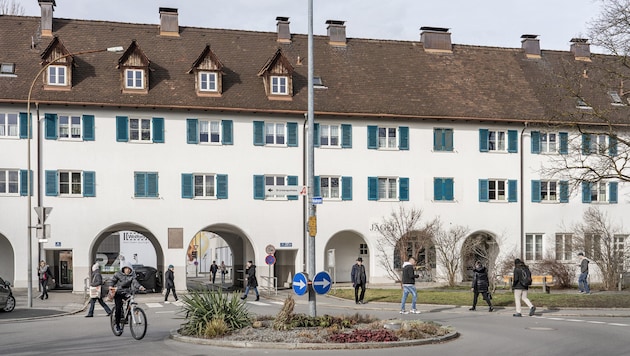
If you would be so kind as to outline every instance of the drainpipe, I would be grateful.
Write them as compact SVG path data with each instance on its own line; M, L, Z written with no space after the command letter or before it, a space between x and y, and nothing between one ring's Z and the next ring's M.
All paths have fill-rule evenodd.
M520 254L521 260L525 261L524 244L524 235L525 237L524 228L524 208L525 204L524 185L525 187L524 178L524 133L527 128L528 124L527 122L524 122L524 126L522 130L521 129L520 140L520 179L519 177L521 197L520 202Z

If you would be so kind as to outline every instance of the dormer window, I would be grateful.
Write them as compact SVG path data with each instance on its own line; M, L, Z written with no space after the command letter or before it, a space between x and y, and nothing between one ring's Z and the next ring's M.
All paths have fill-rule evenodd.
M149 89L149 81L150 61L139 46L134 40L119 59L117 68L121 69L121 84L123 93L132 93L147 94Z
M218 92L217 79L217 73L213 72L201 71L198 77L199 87L199 91L206 92Z
M617 106L623 106L624 104L621 97L618 92L614 91L609 91L609 93L608 93L610 96L612 101L611 104Z
M41 55L42 62L41 63L45 68L45 72L42 77L44 84L44 88L47 90L70 90L72 86L72 72L74 60L71 54L66 48L58 37L54 37L47 47Z
M274 55L268 60L258 73L258 76L262 77L265 91L269 100L292 100L293 90L292 76L294 69L290 62L283 54L281 49L278 49Z
M48 67L47 84L50 85L60 86L64 86L68 85L67 82L67 67L60 65L52 65Z
M207 45L202 52L192 65L188 72L191 74L195 73L195 88L198 96L215 97L220 97L222 93L222 71L223 65L217 57L211 50L209 45Z
M125 72L126 81L125 84L125 88L130 89L145 89L144 82L144 70L138 69L126 69Z
M271 76L271 94L278 95L288 95L288 78L285 76Z
M586 103L586 101L579 97L577 99L577 108L582 109L589 110L587 109L592 109L592 107Z

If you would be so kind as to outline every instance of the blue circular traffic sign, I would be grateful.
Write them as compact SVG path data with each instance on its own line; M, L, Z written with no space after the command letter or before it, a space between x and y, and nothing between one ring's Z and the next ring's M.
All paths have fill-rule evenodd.
M331 277L329 273L325 271L321 271L314 276L313 283L313 288L317 294L327 294L330 289L332 285L332 281Z
M273 255L268 255L267 257L266 255L265 261L267 265L274 265L276 261L275 256Z
M307 278L305 274L300 272L295 274L292 285L294 292L298 295L303 295L305 294L307 290L308 284Z

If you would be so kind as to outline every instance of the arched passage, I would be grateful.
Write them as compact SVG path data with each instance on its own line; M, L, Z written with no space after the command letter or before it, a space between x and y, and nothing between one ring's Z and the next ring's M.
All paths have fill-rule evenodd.
M352 267L358 257L362 257L368 279L370 279L370 259L371 255L369 251L368 244L363 236L355 231L349 230L344 230L333 235L328 241L325 247L325 253L324 270L329 272L334 282L351 282L350 276Z
M397 241L394 253L393 260L395 269L401 269L403 264L409 256L413 256L416 261L416 266L420 277L416 280L419 282L430 282L434 280L436 265L436 255L435 244L429 235L422 231L412 231Z
M464 281L471 281L473 276L473 270L475 261L481 261L483 265L487 267L490 273L493 273L493 267L499 254L499 247L494 234L486 231L476 231L469 235L464 242L462 246L462 273Z
M8 239L2 234L0 234L0 272L3 278L14 283L15 279L15 253L13 247Z

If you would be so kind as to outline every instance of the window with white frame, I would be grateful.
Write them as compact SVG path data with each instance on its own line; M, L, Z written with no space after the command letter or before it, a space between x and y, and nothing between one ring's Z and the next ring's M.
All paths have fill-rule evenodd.
M540 153L558 153L558 137L556 133L540 132Z
M541 201L558 201L558 182L553 180L548 181L542 180L540 183L540 189Z
M378 200L392 200L397 199L397 178L384 178L378 177Z
M82 120L81 116L58 115L58 119L59 139L81 139L82 135Z
M129 137L130 141L134 141L149 142L151 141L151 119L129 118Z
M600 260L601 258L601 236L597 234L589 233L584 235L584 244L585 250L584 252L586 256L591 259Z
M530 261L535 260L542 260L543 256L543 234L526 234L525 239L525 259Z
M339 199L341 196L340 188L341 178L339 177L332 177L320 176L320 193L322 198L333 199Z
M287 184L287 177L285 176L266 175L264 176L265 182L265 187L274 186L286 186ZM287 196L283 195L267 195L266 198L284 198Z
M199 90L202 91L214 92L218 91L217 80L217 73L213 72L199 72Z
M488 200L493 201L507 201L507 180L488 179Z
M320 142L320 147L340 147L340 125L327 125L319 124Z
M8 113L0 113L0 137L18 137L19 132L18 119L18 114Z
M378 148L397 148L397 127L378 127Z
M629 235L615 234L613 237L613 252L615 255L615 259L617 263L617 272L621 273L626 271L628 266L628 257L626 253L625 242Z
M15 194L19 193L19 170L10 170L0 169L0 194Z
M59 171L59 194L67 196L82 196L82 172L78 171Z
M199 120L199 143L221 143L220 127L221 129L220 121Z
M0 63L0 75L10 75L15 73L15 63Z
M197 198L212 198L216 197L216 179L214 174L193 174L194 184L194 197Z
M284 76L271 76L271 93L277 95L288 95L288 77Z
M67 86L67 66L52 65L48 67L47 74L47 81L48 85Z
M277 123L265 122L265 145L282 145L286 144L286 123Z
M592 183L591 186L590 192L591 202L606 202L607 200L607 182L603 182L599 181L601 182Z
M498 151L502 152L507 150L506 139L507 135L507 131L492 130L488 130L488 151Z
M125 69L125 88L132 89L144 89L144 70L140 69Z
M573 251L572 234L568 233L557 233L555 236L555 259L559 261L563 260L565 261L573 259Z

